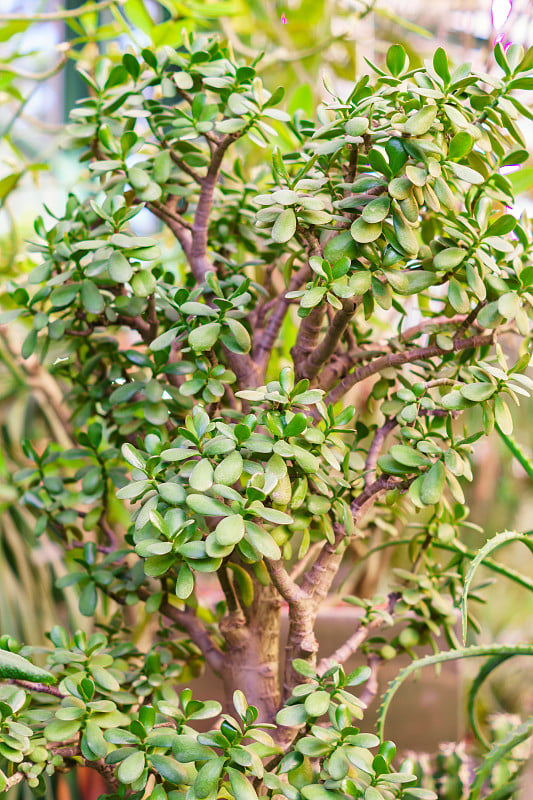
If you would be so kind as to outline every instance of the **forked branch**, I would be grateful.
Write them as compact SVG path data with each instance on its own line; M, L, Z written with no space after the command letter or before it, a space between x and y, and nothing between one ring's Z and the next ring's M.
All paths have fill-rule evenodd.
M298 289L307 281L311 274L311 270L308 263L298 270L291 279L288 289L279 297L268 319L267 323L257 344L254 351L254 360L258 365L261 371L264 371L273 347L275 343L291 301L287 298L287 294Z
M222 652L213 640L211 634L200 619L194 613L191 609L182 610L172 605L165 600L160 607L160 613L174 621L179 628L188 634L192 642L199 648L210 667L218 674L222 671L224 664L224 656ZM139 599L145 601L151 596L148 589L142 586L136 591ZM105 593L122 606L125 602L123 598L107 588Z
M289 631L286 651L283 687L283 696L285 700L290 696L293 688L303 678L292 668L292 663L295 658L303 658L313 665L315 663L318 646L314 632L316 618L321 605L330 590L343 558L350 539L342 525L334 523L334 542L325 542L312 567L304 576L301 587L297 587L298 595L289 606ZM372 506L383 494L394 489L404 490L408 488L415 476L401 480L395 478L383 476L364 489L352 502L351 509L356 525ZM304 601L300 600L300 591L304 596Z
M265 559L265 563L272 582L281 595L289 604L304 603L310 599L307 593L300 588L285 569L282 560Z
M300 374L305 378L312 380L319 372L321 368L334 353L345 331L356 311L362 301L362 297L356 297L343 301L343 308L337 311L323 339L309 355L301 368Z

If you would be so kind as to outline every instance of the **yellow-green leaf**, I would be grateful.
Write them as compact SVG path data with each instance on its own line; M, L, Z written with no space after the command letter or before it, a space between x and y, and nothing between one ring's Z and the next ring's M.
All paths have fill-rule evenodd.
M405 131L412 135L419 136L427 132L431 127L437 115L437 110L436 106L426 106L409 118L405 124Z
M284 243L290 240L293 236L296 230L296 218L294 210L291 208L286 208L281 213L274 224L271 235L273 240L278 243Z
M382 227L381 223L370 223L361 217L353 222L350 229L351 236L356 242L363 243L367 243L375 241L381 235Z

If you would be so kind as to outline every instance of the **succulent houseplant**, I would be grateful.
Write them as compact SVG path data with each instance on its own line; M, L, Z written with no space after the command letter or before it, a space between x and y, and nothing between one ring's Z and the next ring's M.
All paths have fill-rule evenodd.
M97 622L92 635L53 627L46 656L5 636L0 641L0 789L25 781L42 791L45 775L84 763L103 773L113 797L255 800L256 796L311 800L430 798L436 794L419 786L414 763L395 761L395 746L364 721L364 709L375 693L381 663L429 644L436 651L427 664L478 653L502 660L510 654L498 646L461 648L456 623L478 561L461 537L470 524L462 487L472 478L470 454L476 441L497 427L507 438L512 433L511 405L532 389L527 375L533 275L531 223L512 215L513 183L507 169L528 159L518 121L533 118L522 97L533 85L533 50L495 48L499 77L475 74L467 64L452 70L442 49L422 68L411 69L403 47L392 45L382 67L373 65L343 98L331 86L313 118L280 110L284 89L268 92L259 78L260 60L242 63L218 39L185 37L180 47L127 52L119 62L102 58L86 79L89 96L71 113L67 146L80 153L92 178L79 195L68 196L63 214L36 219L35 264L26 285L7 285L11 306L3 318L25 327L24 358L37 353L65 390L74 447L23 445L29 463L18 475L22 504L34 514L36 533L60 544L70 569L59 585L78 585L80 611ZM376 546L406 547L405 568L390 575L387 594L369 598L347 589L361 555ZM319 653L314 627L322 604L336 596L353 605L354 633L335 653ZM226 706L194 698L186 683L205 665L224 679ZM482 553L485 565L528 586L528 581ZM280 657L280 620L287 609L288 640ZM494 791L486 768L472 792ZM139 234L149 218L162 224L154 237ZM362 664L351 672L342 665L356 652ZM210 603L204 589L217 586L221 600Z

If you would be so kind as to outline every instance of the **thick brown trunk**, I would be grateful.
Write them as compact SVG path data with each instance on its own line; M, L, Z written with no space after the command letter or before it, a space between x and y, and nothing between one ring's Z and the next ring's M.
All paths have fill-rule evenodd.
M251 606L245 610L245 614L230 615L221 622L221 630L226 641L225 661L221 676L224 683L227 709L231 714L233 710L232 698L234 690L239 689L244 693L249 704L255 706L259 713L258 720L264 722L274 723L280 700L279 675L279 650L281 598L273 586L263 586L255 582L254 600Z

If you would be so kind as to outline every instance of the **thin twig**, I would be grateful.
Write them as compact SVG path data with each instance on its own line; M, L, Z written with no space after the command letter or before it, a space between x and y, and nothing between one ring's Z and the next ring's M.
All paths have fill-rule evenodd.
M181 610L165 601L160 605L160 613L172 620L188 634L191 639L198 647L213 670L218 674L222 671L224 663L224 655L214 642L209 632L203 623L194 613L192 609ZM102 587L106 594L121 605L125 605L125 599L114 591L106 587ZM142 586L137 589L137 594L140 600L145 601L150 597L150 591Z
M99 520L98 524L101 530L106 537L108 544L107 546L97 545L97 549L101 552L108 553L114 552L117 548L117 538L115 532L104 516L102 515ZM84 544L80 541L79 545L80 547Z
M270 316L259 341L254 349L254 360L263 371L268 361L270 354L278 335L291 302L287 297L287 294L298 289L307 281L311 274L311 270L308 264L303 265L290 280L288 288L280 297L275 300L275 306Z
M4 786L3 791L10 789L15 786L22 782L27 777L23 774L25 773L17 772L10 777L6 777Z
M389 418L382 426L376 430L373 440L369 447L365 464L365 486L369 486L376 478L376 473L377 461L379 457L385 440L387 436L394 428L397 424L396 418Z
M16 13L0 15L0 23L5 23L21 21L22 22L43 22L77 18L88 13L97 12L114 5L124 5L127 0L103 0L100 2L91 2L77 8L68 10L60 10L53 12L47 12L35 14L18 14Z
M366 685L359 698L366 708L368 707L377 694L378 690L378 669L382 659L377 653L371 653L368 657L367 662L370 669L370 675L367 681Z
M166 224L179 242L186 256L189 255L192 242L189 226L184 224L181 219L177 219L175 215L163 204L153 203L147 203L147 206L152 213Z
M171 208L168 201L165 204L158 201L153 201L147 204L148 208L155 214L159 211L160 217L164 221L168 220L174 223L177 227L186 229L190 231L192 227L191 223L187 222L176 210Z
M323 369L320 376L320 387L327 391L348 374L349 370L353 368L359 362L375 357L380 357L392 352L396 354L399 350L400 343L432 333L436 329L440 330L444 327L454 326L465 321L465 316L457 314L451 317L441 316L426 319L400 333L397 339L390 339L386 341L373 343L373 348L367 350L363 347L357 348L352 345L347 352L330 359ZM483 330L474 320L470 325ZM350 328L346 328L345 334L348 335Z
M339 400L356 384L363 380L392 366L398 366L420 360L427 360L434 357L448 354L452 351L435 344L425 347L421 347L411 350L386 354L376 359L369 364L363 365L344 377L336 387L330 391L325 400L326 404L334 405ZM496 331L491 331L490 333L453 341L453 351L457 352L468 349L473 349L494 343L496 336Z
M320 676L332 666L336 664L344 664L359 648L369 635L369 625L361 625L331 656L321 659L316 670Z
M398 337L400 342L404 342L416 337L419 335L428 333L430 329L437 328L442 329L443 326L462 324L465 320L465 315L457 314L451 317L444 315L424 318L422 321L402 331Z
M487 300L480 300L475 307L467 316L460 325L455 334L453 338L458 340L463 335L474 322L479 314L483 307L487 305Z
M309 565L315 558L323 547L323 541L317 541L310 546L309 549L305 555L293 568L290 573L290 578L295 581L305 572Z
M57 687L37 682L32 682L19 679L10 679L8 683L19 686L27 690L51 695L61 699L65 696Z
M157 336L158 328L158 321L157 314L156 299L155 294L151 294L148 299L147 308L148 313L149 333L152 340Z
M330 656L321 660L318 665L317 670L321 676L328 669L335 664L344 664L359 648L368 638L372 631L378 629L387 623L387 618L378 614L367 623L369 624L362 625ZM391 593L387 599L385 611L390 615L399 599L398 593Z
M229 578L227 566L224 562L217 572L219 582L224 594L229 612L233 612L240 609L234 588Z
M34 82L43 82L61 71L68 61L68 56L63 56L48 70L41 73L32 73L13 67L12 64L0 63L0 72L9 72L20 78ZM0 15L0 22L2 21L2 17ZM1 135L5 136L5 132Z
M323 300L317 306L313 307L308 315L304 317L299 327L295 344L291 349L291 353L297 377L303 377L300 373L300 369L311 352L316 347L320 333L325 312L326 304ZM320 242L315 234L310 230L297 226L297 233L304 240L307 252L309 257L321 255L322 251Z
M309 597L321 599L327 595L343 556L349 539L343 526L335 522L334 527L335 537L333 542L326 541L313 566L304 576L301 588L306 592ZM352 502L351 509L354 521L356 525L376 501L384 494L394 489L402 490L408 487L413 479L398 480L392 477L382 476L364 489Z
M170 148L169 149L170 156L172 160L177 166L197 183L202 186L202 177L192 168L187 165L175 152L175 151Z

